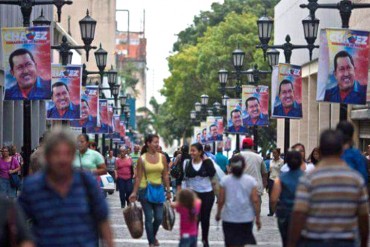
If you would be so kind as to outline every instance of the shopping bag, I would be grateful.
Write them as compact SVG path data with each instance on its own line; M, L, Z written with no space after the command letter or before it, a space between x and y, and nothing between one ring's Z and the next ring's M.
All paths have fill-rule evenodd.
M225 176L225 174L221 168L211 159L212 162L216 171L216 175L213 177L212 177L211 181L214 193L217 197L219 195L220 187L220 183L221 179Z
M163 215L162 226L165 230L172 231L175 221L175 212L171 205L170 201L166 201L163 206Z
M123 211L124 219L126 224L128 227L130 234L132 238L137 239L142 237L144 228L143 223L143 215L142 208L136 205L136 203L132 203L129 205Z

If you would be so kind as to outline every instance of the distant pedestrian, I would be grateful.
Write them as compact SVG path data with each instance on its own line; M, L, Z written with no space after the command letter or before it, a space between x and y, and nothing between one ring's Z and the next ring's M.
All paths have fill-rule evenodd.
M0 212L2 212L0 215L0 246L5 247L35 247L29 228L27 227L27 223L23 214L21 210L13 201L6 198L0 195Z
M271 192L273 191L274 182L280 175L280 171L282 167L284 164L284 160L280 158L281 152L280 153L280 148L277 148L273 150L273 158L270 162L270 175L268 181L268 185L269 205L269 212L268 216L272 216L274 215L274 211L272 208L271 196Z
M207 145L204 145L204 154L209 158L216 162L216 156L210 151L212 150L210 145L209 144L205 144Z
M116 159L117 159L113 154L113 150L110 149L108 152L108 156L106 158L105 165L106 163L107 170L110 175L114 178L115 178L115 171Z
M149 245L150 247L159 246L159 242L156 236L163 219L163 202L153 202L148 200L147 191L149 184L156 186L163 185L164 183L167 199L167 200L171 200L171 193L169 184L168 167L165 155L159 152L159 136L151 134L145 138L145 144L141 153L142 154L137 163L137 174L133 191L129 199L132 202L138 199L142 205L145 217L145 228ZM158 200L162 198L154 198ZM157 197L154 194L153 197Z
M180 169L183 173L185 171L185 167L188 162L192 159L191 155L189 153L189 146L187 145L183 145L180 150L181 154L178 155L175 162L175 165L180 167ZM177 178L176 181L176 188L180 190L182 186L182 183L183 177L181 178Z
M301 178L296 193L294 208L291 218L291 222L288 241L288 247L296 247L300 238L304 247L319 247L336 246L347 247L358 246L355 244L359 234L361 247L366 247L368 242L369 226L369 211L367 191L363 177L356 171L352 169L340 158L343 148L343 135L340 131L327 130L322 133L320 139L320 152L322 159L316 169Z
M127 205L128 207L129 203L129 197L131 194L133 190L133 185L132 181L133 175L133 163L132 159L128 156L128 150L123 147L121 148L120 149L120 156L119 158L115 160L115 177L117 182L117 186L119 191L120 196L121 208L123 208Z
M215 175L216 171L212 160L208 158L205 158L205 156L202 144L196 143L191 145L190 154L191 154L191 158L190 162L186 165L183 173L179 181L181 182L185 180L185 187L194 191L202 202L200 215L199 220L201 224L202 230L202 241L204 247L209 247L209 240L208 238L209 234L210 218L212 209L215 199L215 195L213 189L212 183L212 179Z
M262 194L263 196L264 189L267 185L267 172L265 164L262 157L253 151L252 149L254 146L254 142L252 138L248 137L243 139L242 146L242 150L240 154L245 160L246 166L244 172L245 173L251 176L256 179L257 183L258 194L261 200Z
M344 151L341 157L351 168L357 171L362 175L364 179L366 184L368 183L368 179L367 162L366 158L364 157L358 149L354 147L353 139L354 129L353 125L350 122L346 121L341 121L337 126L337 130L341 131L343 135L344 140L344 144L343 147Z
M136 170L137 162L140 156L140 147L139 145L135 145L134 148L134 152L131 153L130 156L133 161L133 167L134 173L133 178L137 177L136 176Z
M17 174L20 170L20 166L17 160L10 156L8 147L3 147L1 151L2 155L0 159L0 196L3 196L14 199L17 197L17 188L13 187L10 182L10 174Z
M276 212L277 219L279 231L281 236L282 240L283 247L287 246L288 233L292 210L293 210L296 189L298 185L299 179L305 173L300 169L302 157L300 153L296 151L289 151L286 155L286 161L290 169L289 172L283 173L279 177L274 180L274 184L270 198L272 212Z
M305 172L305 173L309 173L315 169L315 167L313 164L306 161L306 157L305 146L299 142L291 147L291 149L297 151L301 153L302 160L301 165L301 170ZM286 164L284 164L281 169L281 172L288 172L289 170L289 166Z
M176 203L175 201L172 205L180 215L180 240L179 247L197 247L198 227L198 217L200 213L201 205L201 201L197 198L195 193L191 190L185 189L178 192Z
M76 149L76 144L74 136L69 131L60 129L54 129L48 136L45 141L44 153L47 165L44 170L34 175L27 178L24 183L23 191L19 198L19 202L27 217L32 223L32 229L37 247L50 247L79 246L94 247L98 246L99 235L102 238L104 246L109 247L114 246L112 232L110 225L108 213L108 206L101 193L95 180L91 173L73 169L73 161L75 157Z
M217 152L216 157L215 155L217 165L221 168L224 173L227 174L228 169L227 169L229 162L228 158L223 154L223 150L222 146L218 146L217 148Z
M244 246L248 244L256 244L256 241L253 235L253 222L256 221L257 229L261 229L260 212L260 201L258 193L258 185L256 179L247 174L243 174L246 165L243 156L237 155L230 159L230 166L231 174L228 175L222 178L220 185L220 193L218 199L218 208L216 216L216 221L222 220L222 225L224 234L225 244L226 247L239 246Z
M311 163L315 166L318 164L321 158L320 157L319 147L315 147L312 151L308 158L308 161Z

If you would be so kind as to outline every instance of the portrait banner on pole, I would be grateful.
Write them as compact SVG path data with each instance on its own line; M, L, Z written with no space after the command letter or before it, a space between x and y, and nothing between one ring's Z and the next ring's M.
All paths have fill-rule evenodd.
M51 95L51 56L50 33L50 27L38 27L22 27L2 28L1 31L2 35L3 57L3 61L5 73L5 84L4 82L5 93L4 100L41 100L50 99Z
M53 100L48 101L46 105L47 115L47 120L79 120L80 118L81 87L82 73L82 65L69 65L65 66L57 64L52 64L52 83L51 90L52 94L51 99Z
M197 126L194 126L193 137L192 143L202 143L201 140L202 131L201 127Z
M272 77L271 104L272 114L272 118L285 118L298 119L302 118L302 70L300 66L289 64L280 64L273 68Z
M207 143L210 143L223 140L223 118L219 116L208 116L206 120L207 126Z
M105 99L99 99L99 113L98 124L94 129L92 132L88 132L88 133L97 134L107 134L109 133L108 120L108 101Z
M362 31L343 29L322 29L320 33L319 63L317 85L317 101L321 101L334 103L353 104L366 104L367 98L368 71L369 61L369 31Z
M206 121L202 121L200 125L201 131L201 142L202 144L206 144L207 142L207 123Z
M243 85L242 90L242 101L243 125L247 128L253 126L269 126L269 117L268 113L269 103L269 93L268 86L261 85L257 86L249 85Z
M243 124L242 103L242 99L228 99L227 102L227 133L235 134L234 133L244 134L249 133L247 129Z

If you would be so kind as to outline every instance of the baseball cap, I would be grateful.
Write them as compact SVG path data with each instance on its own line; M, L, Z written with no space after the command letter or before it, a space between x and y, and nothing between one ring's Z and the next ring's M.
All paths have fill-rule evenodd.
M243 147L252 147L254 146L254 142L252 138L251 137L247 137L243 139L242 144Z

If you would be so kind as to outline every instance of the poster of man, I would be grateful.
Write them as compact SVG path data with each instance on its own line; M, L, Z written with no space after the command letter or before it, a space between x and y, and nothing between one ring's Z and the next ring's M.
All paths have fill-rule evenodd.
M99 107L99 113L98 124L91 132L87 132L87 133L100 134L107 134L109 133L108 126L108 101L105 99L99 99L98 105Z
M41 100L50 99L51 95L51 62L50 31L50 27L18 27L14 28L2 28L3 61L5 73L5 81L4 85L5 89L5 100Z
M200 127L201 125L201 142L202 144L206 144L207 142L207 123L208 122L205 121L201 122Z
M108 129L110 134L113 134L113 120L114 110L113 105L108 105Z
M368 77L369 55L369 32L365 31L359 31L344 29L322 29L320 35L320 40L319 63L317 87L317 101L322 101L334 103L353 104L366 104L366 97Z
M196 126L194 127L193 138L192 143L201 143L201 131L202 133L201 127Z
M272 98L271 103L272 107L272 118L288 118L297 119L302 118L302 70L300 66L293 65L289 64L280 64L274 67L272 75Z
M98 104L98 100L99 92L98 86L87 86L83 88L82 88L81 92L80 115L80 119L71 121L71 127L75 127L86 128L86 132L89 133L93 133L94 129L97 125Z
M222 141L223 139L223 121L222 117L218 117L212 116L213 117L208 116L206 121L207 123L207 143L209 143L217 141Z
M243 126L247 127L254 126L269 126L268 106L269 108L269 98L268 87L263 85L258 86L244 85L242 89L242 98L243 106L242 104L243 114Z
M120 139L120 116L118 114L114 114L113 117L113 139L118 140Z
M52 64L52 81L51 91L52 93L51 98L52 100L46 103L47 111L47 120L76 120L80 119L81 86L82 72L82 65L71 65L65 66L57 64Z
M227 132L230 133L240 133L244 134L247 133L247 128L243 126L242 105L242 99L228 99L227 104Z
M126 132L125 122L124 121L120 121L120 137L123 142L125 140Z

